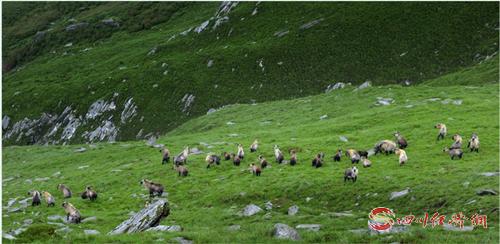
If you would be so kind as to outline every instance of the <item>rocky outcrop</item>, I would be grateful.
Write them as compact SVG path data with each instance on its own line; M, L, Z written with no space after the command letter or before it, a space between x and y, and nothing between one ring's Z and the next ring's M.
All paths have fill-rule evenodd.
M279 223L274 225L273 236L278 239L301 240L300 239L300 237L297 231L291 227L285 224Z
M167 199L158 199L145 208L117 226L115 229L108 233L108 235L122 234L127 233L133 233L145 231L149 228L157 226L163 217L168 217L170 208Z

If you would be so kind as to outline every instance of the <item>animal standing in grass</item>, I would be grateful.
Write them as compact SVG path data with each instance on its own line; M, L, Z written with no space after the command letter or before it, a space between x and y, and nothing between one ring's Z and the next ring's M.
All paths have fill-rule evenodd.
M476 133L473 133L471 136L471 138L468 143L468 146L467 146L470 150L470 152L476 151L474 152L479 152L479 146L480 144L478 136Z
M226 161L231 159L231 154L227 152L223 152L223 154L222 154L224 158L225 161L226 159Z
M297 155L295 150L293 150L291 151L290 164L291 166L295 166L297 163Z
M231 155L233 159L233 165L236 166L240 166L241 160L236 154L232 153Z
M162 152L162 164L168 164L168 163L170 159L170 152L167 148L163 148L163 149L159 151Z
M174 158L174 163L176 166L181 165L183 165L187 163L187 159L189 154L189 148L186 146L183 151Z
M162 184L151 182L150 180L144 179L139 182L149 191L150 197L159 196L160 196L163 194L164 188Z
M442 150L444 151L442 152L447 152L450 156L452 160L457 159L455 158L461 159L463 155L463 153L462 149L456 148L446 148Z
M75 223L77 224L81 222L81 215L80 213L71 203L67 202L63 202L62 205L66 213L66 220L71 223Z
M276 161L277 162L280 164L283 162L284 158L283 154L280 150L277 144L276 146L275 144L274 149L274 153Z
M342 154L342 150L340 149L338 149L335 154L333 158L334 161L336 162L340 162Z
M375 145L374 149L375 155L379 153L385 153L386 155L394 153L396 148L397 148L396 143L390 140L382 140Z
M435 125L435 128L439 129L439 133L437 137L437 140L444 139L447 134L447 129L446 125L442 123L439 123Z
M87 186L85 190L81 195L82 200L83 199L87 199L87 198L91 201L95 201L97 198L97 193L89 186Z
M58 190L62 191L64 198L71 198L72 194L71 190L66 186L63 184L59 184L57 188L58 188Z
M268 163L266 159L261 155L257 158L259 158L260 164L262 169L266 168L268 165Z
M176 171L178 172L178 176L182 176L184 177L188 176L188 171L186 167L182 165L178 165L180 166L176 166Z
M407 141L406 140L401 134L398 130L394 135L396 139L397 144L400 150L401 149L405 149L408 145Z
M346 182L348 180L352 180L353 183L356 182L358 174L358 168L357 170L356 166L351 167L353 168L349 168L345 170L344 175L344 182Z
M262 172L261 168L253 163L251 164L250 165L250 171L251 171L253 175L258 176L262 175L261 174L261 170Z
M346 156L350 159L352 164L356 163L360 163L359 162L361 158L361 157L357 151L353 149L350 149L346 150Z
M32 206L37 206L41 204L41 196L39 191L33 190L34 191L29 191L28 194L29 195L32 197Z
M237 154L240 159L244 159L244 150L242 144L240 144L239 143L238 148Z
M220 157L217 156L217 155L209 153L209 155L208 153L205 160L207 163L207 168L209 168L214 164L215 164L219 165L220 163Z
M312 166L318 168L322 166L323 164L323 160L324 154L322 153L318 153L314 159L312 161Z
M454 142L453 143L450 148L451 149L461 149L462 145L462 141L463 141L462 137L458 134L454 134L452 138Z
M399 162L400 166L406 163L407 163L408 159L406 152L402 149L396 149L395 153L397 154L395 155L399 155Z
M258 147L258 141L257 139L251 144L250 148L250 152L252 152L252 153L257 151Z
M42 195L44 198L46 202L48 207L55 206L55 199L50 193L46 191L42 191Z
M370 160L369 160L365 157L361 157L361 159L363 166L363 167L367 168L365 167L371 167L372 164Z

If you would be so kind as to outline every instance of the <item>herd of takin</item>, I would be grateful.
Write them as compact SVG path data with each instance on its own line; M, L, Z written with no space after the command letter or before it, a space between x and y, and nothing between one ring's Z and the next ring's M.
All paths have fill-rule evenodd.
M379 153L390 154L394 153L399 156L399 166L403 165L408 162L408 157L404 149L408 147L408 142L398 131L394 135L396 140L383 140L377 143L373 149L368 151L349 149L345 150L345 156L354 164L362 163L363 167L370 167L372 164L368 157ZM210 153L206 156L207 168L220 164L222 157L225 161L232 160L234 166L239 166L245 157L243 146L239 143L237 153L222 152L221 157L217 155ZM188 170L186 166L189 153L188 146L182 152L173 158L173 165L179 176L188 176ZM457 159L461 159L463 155L462 146L462 137L458 134L452 135L453 143L450 147L443 149L443 152L447 152L450 156L452 160ZM55 199L49 192L45 191L40 192L35 190L27 193L32 196L32 206L40 205L42 195L49 207L55 206ZM69 223L80 223L81 219L80 213L70 202L63 202L62 205L66 213L66 218ZM164 185L144 179L139 182L149 191L150 197L161 196L164 190ZM270 164L261 154L258 157L260 164L251 163L249 169L253 175L260 176L263 170ZM344 175L344 182L349 180L356 182L358 174L357 166L353 166L345 170ZM472 152L479 152L479 139L477 134L473 133L468 143L467 148ZM93 201L97 199L97 193L88 185L80 197ZM312 160L312 166L318 168L323 165L325 154L320 151ZM276 144L274 147L274 154L276 162L281 164L286 162L283 153ZM439 123L434 127L440 130L436 140L444 139L447 134L447 129L445 124ZM71 198L72 194L70 188L60 183L57 188L62 192L64 198ZM162 152L162 164L169 163L171 155L167 147L159 151ZM297 165L297 154L295 150L291 150L288 164L292 166ZM333 161L337 162L341 160L344 152L339 148L333 156ZM257 152L259 144L257 139L250 146L250 153Z

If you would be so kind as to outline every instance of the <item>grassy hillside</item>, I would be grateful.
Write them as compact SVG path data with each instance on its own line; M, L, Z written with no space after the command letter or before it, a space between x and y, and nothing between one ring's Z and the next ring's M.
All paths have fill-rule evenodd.
M300 97L321 93L330 83L341 82L358 84L368 80L376 84L397 84L409 81L414 84L471 66L495 55L498 50L498 3L293 3L249 2L239 3L226 14L218 12L220 2L200 3L21 3L3 3L4 12L17 13L4 16L4 63L11 67L4 67L3 90L4 115L10 116L12 124L26 117L30 119L39 118L42 113L59 114L70 105L76 117L85 115L91 104L99 99L113 100L119 108L94 121L89 121L79 126L69 142L83 142L82 133L93 130L109 117L119 130L117 140L134 140L142 128L142 136L151 133L164 133L192 118L206 113L208 109L236 103L249 103ZM119 124L119 118L123 104L131 97L137 106L137 114L129 123ZM3 140L8 144L24 144L32 139L24 133L19 141L12 138ZM40 143L46 142L37 138L51 130L51 126L41 126L35 139ZM194 95L194 100L187 108L181 98ZM74 31L65 31L69 26L82 23L88 24ZM210 24L201 32L196 34L195 29L208 20ZM116 27L103 24L109 18L120 25ZM214 27L217 20L224 23Z
M171 241L173 237L181 236L199 243L216 242L277 242L270 234L274 223L284 223L293 226L300 224L322 224L320 232L298 231L305 242L407 242L495 243L499 237L498 196L477 196L475 190L492 188L498 192L499 178L483 176L479 173L498 171L499 105L498 84L483 80L484 71L481 66L458 73L471 80L456 80L469 86L450 85L440 86L450 75L421 85L406 87L392 85L373 87L355 91L352 86L325 94L290 100L259 103L255 105L234 105L190 121L162 137L158 140L177 154L184 146L196 147L205 152L236 151L236 143L242 143L247 148L256 137L261 141L259 152L271 161L272 167L264 170L261 177L252 176L246 169L248 164L257 161L257 154L248 153L240 168L225 161L219 166L207 170L204 160L205 154L189 156L188 165L190 176L180 179L171 168L160 164L161 156L157 149L149 147L142 142L99 143L92 147L86 145L5 147L3 153L3 179L13 179L3 182L3 206L12 197L24 198L28 189L47 190L56 195L58 207L63 196L55 190L57 183L65 183L77 193L86 185L93 185L99 193L99 199L92 203L76 197L69 200L86 216L96 216L98 221L68 226L73 230L68 234L49 234L59 227L47 224L47 216L64 213L62 208L28 207L25 212L5 213L2 218L4 231L18 228L24 219L33 219L34 223L19 237L18 241L63 242L138 242ZM463 212L467 217L476 212L487 215L488 229L478 227L469 232L455 232L413 224L407 233L383 235L356 234L349 230L367 229L367 213L378 205L395 209L397 217L411 213L421 218L426 211L432 214L436 211L450 218L453 213ZM160 223L166 225L177 224L183 226L184 231L173 233L149 233L115 236L104 235L128 217L129 212L141 209L145 201L139 195L148 193L138 184L143 177L164 183L172 207L170 215ZM370 158L374 165L370 168L361 168L357 183L343 183L343 171L352 165L345 157L335 164L330 158L337 148L370 149L379 140L390 139L397 129L408 139L408 164L400 167L396 156L377 155ZM478 133L481 141L480 153L465 152L463 159L453 161L441 150L452 142L449 136L444 140L436 142L437 130L432 127L439 122L446 123L450 134L460 133L468 140L472 132ZM298 150L299 164L294 167L273 163L272 148L276 143L285 152L292 148ZM241 217L236 214L247 205L253 203L263 208L266 201L273 202L273 209L250 217ZM327 160L324 167L317 169L310 167L311 158L320 151L325 152ZM390 201L390 192L403 190L408 187L411 191L409 195ZM394 102L387 106L376 106L377 97L393 98ZM287 216L286 211L291 205L297 205L301 208L296 216ZM96 236L85 236L83 229L95 229L103 234ZM336 217L333 212L352 211L353 216ZM228 225L241 225L241 231L228 231ZM81 154L73 151L83 146L89 149ZM339 136L345 136L349 141L341 142ZM38 178L49 177L46 181L33 181ZM33 180L32 184L26 183L27 178Z

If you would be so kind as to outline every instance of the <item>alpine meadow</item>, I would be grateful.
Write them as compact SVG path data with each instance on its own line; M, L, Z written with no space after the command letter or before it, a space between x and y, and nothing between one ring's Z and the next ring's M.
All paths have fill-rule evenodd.
M8 2L2 2L2 237L3 243L322 243L499 243L499 196L499 2L491 2L47 2Z

